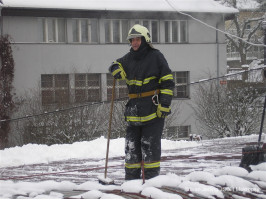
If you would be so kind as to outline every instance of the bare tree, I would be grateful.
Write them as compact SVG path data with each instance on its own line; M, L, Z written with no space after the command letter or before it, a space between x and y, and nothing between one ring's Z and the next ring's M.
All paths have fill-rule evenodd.
M201 130L202 134L209 138L213 138L222 137L224 134L228 129L227 124L226 126L225 118L227 114L225 102L225 96L221 94L224 92L221 88L216 86L216 84L212 82L211 84L203 83L201 83L195 91L194 106L193 108L195 112L195 116L196 118L199 122L199 127Z
M116 138L125 137L126 131L127 122L125 120L124 113L125 105L127 101L128 100L124 100L122 101L116 101L114 105L113 115L112 122L112 132L111 136L112 138Z
M79 141L86 141L94 139L101 136L106 132L108 119L106 114L108 109L108 104L95 104L89 103L82 105L73 104L65 105L60 105L60 110L52 109L47 112L41 104L41 96L38 89L36 91L32 91L24 95L20 100L20 105L13 117L25 116L29 115L29 117L18 122L14 122L12 130L12 140L14 145L15 142L19 142L19 145L30 143L45 144L51 145L52 144L62 144L71 143Z
M261 24L264 18L263 17L264 12L261 12L258 7L258 9L254 9L249 11L241 12L241 9L240 11L233 20L229 21L229 25L226 26L227 32L228 32L233 35L236 35L238 38L232 36L227 34L225 35L228 41L228 44L235 48L238 53L239 53L240 57L240 61L241 65L248 64L247 61L247 53L250 49L253 46L248 42L257 43L261 43L258 38L262 37L262 32L260 32ZM237 4L244 1L248 1L246 0L221 0L221 3L231 7L237 8ZM248 41L246 42L242 41L244 40Z
M209 138L213 138L229 136L236 136L247 135L253 133L258 129L258 125L259 121L258 119L260 111L259 107L261 103L259 96L255 88L251 86L234 87L229 89L225 86L217 86L216 82L210 82L206 83L200 84L196 90L193 109L194 109L196 118L199 122L199 129L201 130L202 134Z
M11 45L11 40L10 36L6 35L4 36L0 36L0 120L4 120L0 122L0 149L4 149L4 148L8 147L8 137L10 130L10 122L7 120L10 118L12 111L14 108L13 96L12 92L13 88L14 70L15 63L14 62L12 50Z

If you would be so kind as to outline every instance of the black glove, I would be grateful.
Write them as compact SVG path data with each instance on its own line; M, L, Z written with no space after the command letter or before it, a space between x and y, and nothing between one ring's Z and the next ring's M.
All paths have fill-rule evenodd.
M109 68L110 73L114 76L115 79L119 80L123 79L121 80L125 79L126 75L126 74L121 64L117 62L113 62L113 63Z

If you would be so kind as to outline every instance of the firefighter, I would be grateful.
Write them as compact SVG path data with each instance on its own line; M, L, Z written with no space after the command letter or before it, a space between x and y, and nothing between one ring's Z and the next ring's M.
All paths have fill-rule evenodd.
M127 102L124 114L125 115L125 119L128 123L125 141L125 179L128 180L137 179L141 178L141 165L143 162L145 178L149 179L159 175L160 171L161 145L161 138L163 130L165 117L171 113L170 105L172 100L174 83L172 73L165 58L161 52L153 47L151 43L151 37L147 28L136 23L129 31L127 39L129 40L131 46L130 50L127 54L113 62L109 69L116 80L126 80L129 96L129 101Z

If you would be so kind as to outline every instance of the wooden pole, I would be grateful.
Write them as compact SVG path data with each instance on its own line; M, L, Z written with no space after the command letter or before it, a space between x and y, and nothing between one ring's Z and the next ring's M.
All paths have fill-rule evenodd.
M113 81L112 94L111 101L111 105L110 114L109 123L107 143L106 157L105 168L105 172L104 177L106 180L107 174L108 163L109 151L110 140L111 130L112 118L113 110L115 95L115 85L116 81L114 77Z

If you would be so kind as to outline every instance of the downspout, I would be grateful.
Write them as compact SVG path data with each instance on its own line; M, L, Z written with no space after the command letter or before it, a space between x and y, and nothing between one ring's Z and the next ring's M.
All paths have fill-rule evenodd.
M220 71L219 67L220 69L220 65L219 60L220 60L219 51L219 39L218 30L216 30L216 50L217 56L216 54L217 61L216 65L217 69L217 77L221 76L220 75ZM219 79L217 79L217 87L219 87ZM216 28L217 29L219 28L218 24L220 23L218 22L217 21Z

